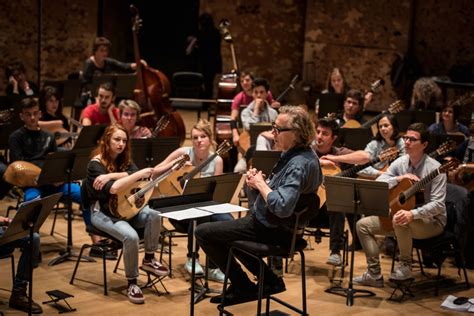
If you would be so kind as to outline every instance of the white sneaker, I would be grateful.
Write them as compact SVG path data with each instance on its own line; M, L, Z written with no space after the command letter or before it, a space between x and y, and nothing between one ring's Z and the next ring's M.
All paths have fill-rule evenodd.
M402 263L390 274L390 278L391 280L402 281L413 278L413 277L410 264Z
M208 279L214 281L218 282L223 283L225 278L225 274L218 268L214 268L216 269L209 269L208 272Z
M129 301L135 304L143 304L144 302L144 297L142 292L139 286L135 284L130 284L127 291L127 295L129 299Z
M202 266L200 265L199 260L200 259L196 259L195 262L195 275L203 276L204 275L204 271ZM187 258L186 262L185 262L184 266L186 270L189 274L192 274L192 258Z
M353 278L353 283L356 284L360 285L369 286L380 288L384 286L383 276L382 275L374 276L367 271L363 273L363 275Z
M340 266L342 263L342 258L340 254L338 253L332 253L328 258L326 264L332 265L335 266Z

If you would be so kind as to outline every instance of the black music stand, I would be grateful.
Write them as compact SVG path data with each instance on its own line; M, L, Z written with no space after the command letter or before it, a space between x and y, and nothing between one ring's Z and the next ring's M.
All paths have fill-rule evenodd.
M33 256L33 247L31 246L33 242L33 233L38 232L54 206L58 201L62 194L63 193L57 193L47 197L26 202L21 204L14 218L7 228L4 234L0 239L0 245L4 245L10 242L29 236L30 247L30 258L32 259ZM32 260L30 260L28 264L29 266L29 310L28 314L31 315L32 306L33 288L33 271Z
M255 150L252 156L252 167L263 172L264 175L270 176L272 170L275 165L281 157L281 151L270 151L262 150L264 151Z
M371 128L341 128L339 131L339 135L337 141L340 146L343 146L353 150L363 150L373 137L372 133Z
M87 165L90 158L91 147L88 148L83 148L80 150L75 150L60 152L55 152L48 155L45 160L38 180L38 185L51 185L57 183L66 183L67 187L68 195L66 199L67 210L68 214L67 219L68 223L67 230L67 242L66 249L57 257L51 260L47 265L51 266L78 256L72 253L73 242L72 241L72 208L71 185L71 181L85 178L87 171ZM93 261L90 257L82 257L86 260Z
M90 126L85 126L82 128L80 133L74 145L74 149L87 148L95 148L97 145L98 140L99 140L104 132L107 125L92 125Z
M328 93L324 93L319 95L319 108L318 117L321 118L327 116L328 113L339 113L342 111L345 97L344 94Z
M132 151L132 158L134 162L138 168L142 168L154 166L162 161L172 152L178 148L180 141L178 137L161 137L159 138L133 139L131 145Z
M100 85L104 83L108 82L112 83L115 87L115 94L117 98L122 99L128 99L133 98L133 94L136 84L136 73L131 73L129 74L105 74L93 76L92 81L91 87L91 91L97 91Z
M260 123L250 124L250 132L249 130L250 138L250 145L255 145L258 137L262 132L271 130L272 128L272 124L267 122L263 123L264 122Z
M325 176L325 184L327 195L327 210L345 213L353 213L353 224L355 228L357 215L361 214L388 217L389 211L389 196L388 183L376 181L330 176ZM334 287L327 289L326 292L347 297L346 306L352 306L354 298L359 297L364 297L375 296L375 293L367 290L353 289L354 247L352 247L349 280L348 288ZM361 294L356 296L357 292Z
M429 142L428 146L425 151L425 152L430 153L436 150L444 143L448 142L449 141L453 141L456 143L456 147L457 147L461 145L465 140L466 139L464 135L458 134L430 134L429 137ZM455 149L452 151L456 151L456 148Z

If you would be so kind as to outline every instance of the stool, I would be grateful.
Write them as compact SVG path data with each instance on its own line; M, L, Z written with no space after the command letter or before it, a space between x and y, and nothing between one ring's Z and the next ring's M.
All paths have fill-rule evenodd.
M389 299L393 301L402 302L405 296L408 295L412 297L414 297L414 295L410 288L413 283L415 279L415 278L412 277L405 280L398 280L391 278L388 280L395 285L394 289ZM396 296L396 294L399 290L402 294L400 296Z

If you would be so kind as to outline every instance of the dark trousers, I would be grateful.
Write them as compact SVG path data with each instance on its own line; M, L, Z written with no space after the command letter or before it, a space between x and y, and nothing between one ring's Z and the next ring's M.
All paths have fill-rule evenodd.
M288 231L277 228L269 228L258 222L254 216L248 216L236 220L224 222L205 223L198 226L195 233L198 243L209 257L223 271L225 272L229 250L229 244L234 241L241 240L251 241L269 244L275 244L287 247L291 244L291 240L292 234ZM236 260L232 258L229 275L228 276L232 283L237 288L244 289L253 284ZM258 261L253 258L239 252L235 254L238 260L254 275L258 275L259 269ZM265 283L271 284L276 281L277 276L265 265L264 267Z

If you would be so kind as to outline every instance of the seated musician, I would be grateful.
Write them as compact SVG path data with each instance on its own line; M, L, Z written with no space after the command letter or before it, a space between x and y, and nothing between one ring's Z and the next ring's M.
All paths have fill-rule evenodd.
M57 147L54 137L51 133L41 130L38 123L41 116L41 112L37 98L26 98L21 101L21 106L20 119L24 122L24 126L14 131L9 138L9 145L11 161L25 161L30 162L42 168L45 159L48 154L57 151ZM58 192L62 192L64 196L68 196L68 184L55 185L57 184L23 188L25 201L31 200L39 196L43 197ZM80 186L76 183L70 183L72 201L80 204Z
M351 89L346 94L342 113L338 115L337 122L341 127L358 127L365 121L362 117L361 112L363 108L364 97L363 93L359 90L355 89Z
M434 123L428 127L428 131L433 134L439 134L443 135L448 134L458 134L466 136L464 137L469 137L469 128L463 124L459 123L457 120L460 114L460 110L461 110L459 106L455 106L451 104L446 104L441 111L441 119L439 123Z
M441 89L438 85L432 78L428 77L422 77L417 80L413 86L411 102L410 103L410 110L429 110L440 111L443 105L443 94Z
M29 312L29 300L27 293L28 282L30 281L30 263L34 269L37 267L40 261L40 237L38 233L33 233L33 241L32 248L33 258L30 254L30 246L29 237L25 237L0 246L0 256L11 254L15 248L21 248L21 255L19 260L9 301L9 307L25 312ZM4 229L11 221L9 218L0 216L0 238L4 233ZM31 314L41 314L42 310L41 306L32 300L32 305Z
M98 89L97 94L96 103L88 105L81 113L81 124L84 126L96 125L105 124L116 123L119 119L119 109L114 105L115 97L115 88L111 82L107 82L101 84Z
M120 119L122 126L126 128L129 134L131 139L140 138L147 138L152 136L152 132L146 127L137 125L139 121L140 117L141 109L137 102L130 100L122 100L119 104L120 115Z
M339 127L335 119L326 117L319 120L316 130L316 134L314 148L319 157L319 161L324 174L328 173L331 174L334 167L345 169L350 166L347 164L323 158L329 155L333 156L346 155L352 153L352 150L344 147L335 147L334 144L337 138ZM330 248L330 255L326 263L334 266L342 264L342 258L340 253L344 246L344 227L345 217L343 213L337 212L327 212L330 230L330 240L329 244ZM321 225L315 221L319 220L316 218L310 223L309 227ZM320 212L326 212L327 210L326 203L321 207ZM349 220L349 224L351 224L353 220ZM352 226L350 231L354 232ZM354 238L355 233L351 234ZM354 247L357 243L353 243Z
M94 75L98 75L112 73L133 73L136 69L136 63L124 63L117 60L109 57L109 51L111 46L111 42L107 38L103 37L99 37L94 40L92 55L84 62L83 77L85 84L90 84Z
M326 89L322 90L320 94L346 94L350 89L346 79L343 72L340 68L334 67L330 72L326 84ZM318 117L319 109L319 103L320 101L318 97L315 104L315 113Z
M424 204L411 210L400 210L393 216L392 223L400 252L399 265L390 275L390 279L399 280L405 280L412 277L412 238L425 239L433 237L442 233L447 221L445 202L446 194L446 174L440 174L424 187ZM423 123L414 123L409 126L404 137L406 154L393 162L385 173L378 177L376 181L385 181L389 183L389 188L393 188L404 179L409 179L413 181L418 181L440 166L438 162L423 152L428 145L428 133ZM384 282L380 266L379 249L374 235L391 233L383 227L379 216L369 216L358 220L356 227L358 236L366 256L368 266L366 272L361 276L354 278L353 283L357 284L378 287L383 287Z
M125 274L128 281L128 289L127 293L129 300L133 303L139 304L144 302L144 297L140 288L137 284L137 279L139 275L138 264L139 237L136 229L144 228L144 239L145 255L142 261L142 269L162 277L169 273L168 269L155 259L154 254L158 247L161 227L161 219L158 212L146 206L136 215L129 220L123 220L117 217L118 207L114 210L109 206L111 197L142 179L150 178L153 174L153 168L138 170L131 159L130 139L125 128L118 124L114 124L107 127L97 147L93 153L93 157L87 168L87 177L84 183L92 211L91 221L94 227L109 234L123 243L123 251Z
M259 192L257 199L251 207L251 215L231 221L216 223L205 223L198 226L195 233L198 242L207 254L223 271L226 267L230 241L244 240L261 242L271 244L288 246L292 238L292 230L284 224L291 225L291 221L287 219L294 213L296 204L302 195L314 193L322 181L321 170L316 156L310 146L314 136L314 127L308 113L300 107L288 106L282 106L273 128L275 141L282 148L283 154L272 174L268 180L264 178L262 172L252 169L248 171L246 181L248 186ZM235 304L257 299L257 285L248 276L234 258L231 263L229 279L232 283L226 293L226 297L218 296L211 298L211 303L220 303L224 300L227 305ZM264 295L278 293L285 290L285 285L282 278L279 278L264 264ZM238 258L253 275L258 275L259 266L257 261L239 254Z
M160 173L166 169L164 167L181 155L188 154L190 157L190 163L195 167L199 166L214 153L211 151L212 139L212 132L210 123L206 120L202 119L194 125L191 131L192 147L182 147L177 149L173 152L161 163L155 167L156 172ZM188 232L188 239L187 246L188 250L185 268L188 273L192 274L192 259L193 239L192 232L193 230L192 221L188 220L179 221L171 220L169 221L179 230L183 232ZM223 174L223 162L222 157L218 156L211 161L200 171L201 177L207 177ZM211 260L209 263L208 278L215 281L224 282L224 275L220 269ZM197 219L197 224L210 221L215 222L230 221L234 219L231 214L214 214L209 217ZM199 247L197 244L196 253L195 271L196 275L204 275L204 271L199 262L199 255L197 254Z
M237 127L237 122L240 118L241 110L246 107L254 100L253 91L253 85L254 77L251 72L241 72L240 77L240 84L242 91L237 94L233 99L231 109L231 125L233 137L233 142L236 147L239 142L239 133ZM265 100L271 105L271 107L276 109L280 107L280 103L274 100L270 90L269 89Z
M6 95L9 96L19 95L20 96L32 96L38 94L38 87L34 82L27 80L26 73L26 69L22 62L14 62L6 67L5 74L6 78L8 78L8 84L6 90Z
M355 164L364 164L375 158L388 148L395 146L399 151L399 156L405 155L405 148L403 139L400 136L398 123L392 114L384 114L377 123L378 131L373 140L368 143L364 150L360 150L344 155L325 155L321 158L329 160L333 162ZM382 174L382 170L390 163L388 162L380 162L372 166L366 168L359 172L359 174L375 178Z
M247 151L250 144L250 137L249 133L251 124L266 122L270 123L274 121L278 114L277 110L271 107L269 103L266 101L269 91L269 84L267 80L262 78L258 78L252 81L252 95L254 99L241 113L241 120L244 132L246 132L246 141L249 144L244 144L242 134L239 138L240 145L243 150ZM241 159L234 168L234 172L245 172L246 168L245 159Z
M41 129L48 131L54 134L56 132L65 133L70 131L70 126L67 118L62 112L61 97L59 92L57 88L52 86L45 86L41 91L39 100L40 108L42 115L39 121L39 125ZM56 142L59 147L66 148L71 148L71 142L70 138L66 139L61 143Z

